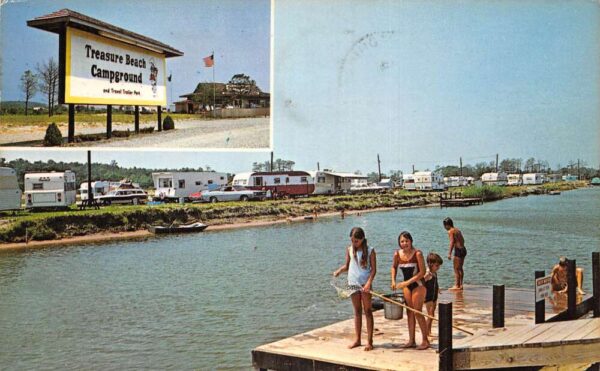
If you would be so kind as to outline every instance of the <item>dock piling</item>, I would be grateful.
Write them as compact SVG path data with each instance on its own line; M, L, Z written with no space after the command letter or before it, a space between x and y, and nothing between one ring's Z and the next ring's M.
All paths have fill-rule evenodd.
M535 324L545 323L545 300L535 301ZM535 279L541 278L545 276L545 271L541 270L543 271L535 271ZM534 301L535 299L536 291L535 282L534 285Z
M592 252L592 267L593 289L593 317L600 317L600 252Z
M453 371L452 330L452 302L446 303L440 302L438 306L439 318L439 371Z
M567 259L567 310L568 314L567 315L569 320L576 319L576 309L577 305L576 298L577 283L576 278L576 260Z
M504 327L505 311L505 285L493 285L493 317L492 315L493 323L493 328L499 328Z

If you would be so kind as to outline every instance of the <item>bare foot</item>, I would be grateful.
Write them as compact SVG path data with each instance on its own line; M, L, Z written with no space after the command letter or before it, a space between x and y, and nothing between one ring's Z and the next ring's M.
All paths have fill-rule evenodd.
M371 344L367 344L369 345L365 346L364 351L371 351L373 349L373 345Z
M403 348L412 348L416 346L416 343L414 341L410 341L408 342L401 347Z
M348 344L348 349L352 349L361 345L361 341L359 340L357 340L355 341L349 345Z
M461 288L456 286L451 286L453 287L448 288L448 290L456 291L457 290L461 290Z
M430 343L427 341L428 342L424 342L415 349L419 350L424 350L429 348L430 347Z

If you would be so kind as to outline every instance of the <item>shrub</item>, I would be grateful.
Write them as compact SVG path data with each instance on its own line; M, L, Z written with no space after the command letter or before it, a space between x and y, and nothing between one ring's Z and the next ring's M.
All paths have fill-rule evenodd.
M175 129L175 125L173 120L168 114L163 121L163 130L173 130Z
M143 134L149 133L153 133L154 129L154 127L145 127L140 129L140 133L145 133Z
M44 146L58 146L62 145L63 141L63 138L61 133L58 127L55 123L51 123L47 128L43 143Z

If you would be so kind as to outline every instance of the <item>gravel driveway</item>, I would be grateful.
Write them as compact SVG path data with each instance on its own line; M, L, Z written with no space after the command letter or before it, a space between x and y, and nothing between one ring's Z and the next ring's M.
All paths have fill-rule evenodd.
M254 148L268 148L270 144L270 123L268 117L255 118L226 119L212 120L189 120L175 121L175 130L159 132L156 131L156 124L140 123L140 128L155 126L155 132L148 134L141 134L126 138L115 138L93 142L86 142L76 143L69 146L92 147L137 148L216 149ZM0 145L28 141L43 140L45 133L45 128L29 126L5 129L0 136ZM76 123L75 134L105 133L105 125L93 125ZM133 123L125 124L113 123L113 130L133 130ZM65 123L59 126L63 136L67 137L67 127Z

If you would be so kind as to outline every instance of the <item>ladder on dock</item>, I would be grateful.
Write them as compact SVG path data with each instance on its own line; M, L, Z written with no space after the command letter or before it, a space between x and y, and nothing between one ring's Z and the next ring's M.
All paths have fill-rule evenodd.
M481 331L472 336L456 341L453 350L453 365L455 370L524 367L536 366L552 364L557 365L592 363L597 362L600 354L600 318L591 318L571 321L556 322L522 326L510 328L498 328Z

